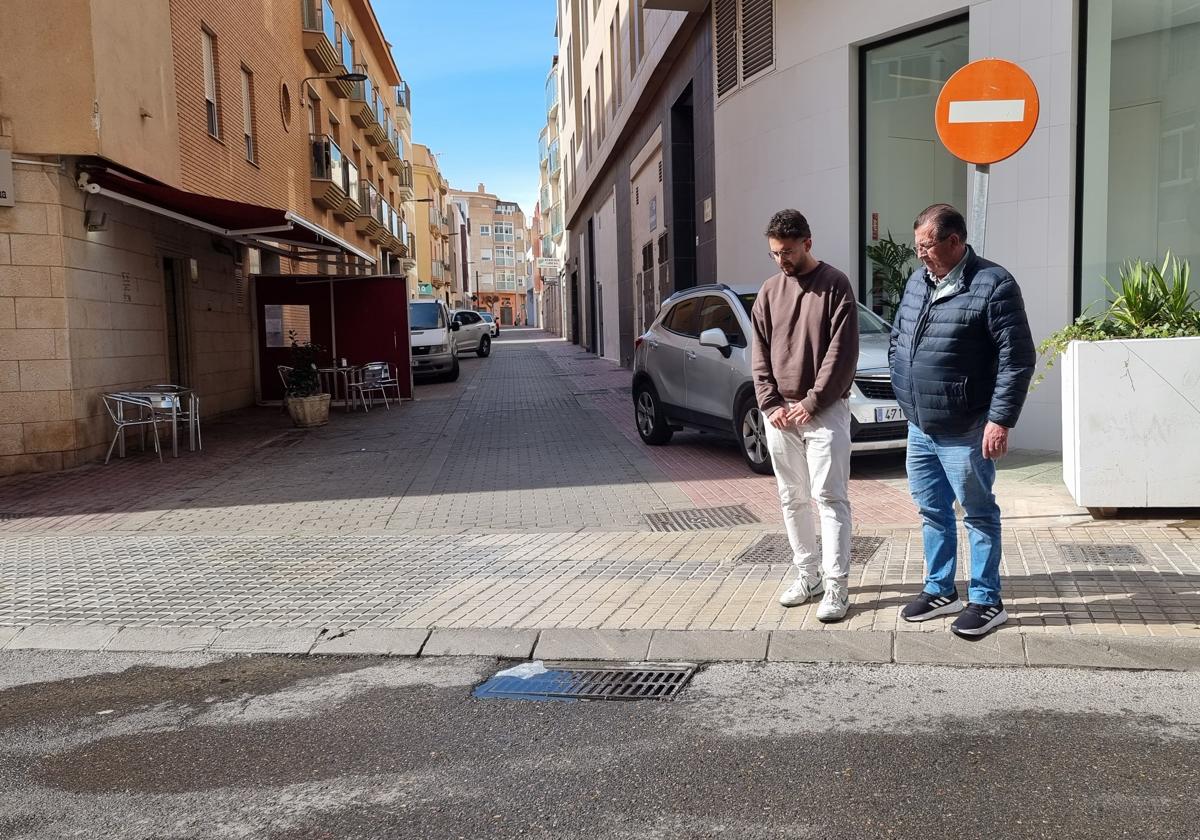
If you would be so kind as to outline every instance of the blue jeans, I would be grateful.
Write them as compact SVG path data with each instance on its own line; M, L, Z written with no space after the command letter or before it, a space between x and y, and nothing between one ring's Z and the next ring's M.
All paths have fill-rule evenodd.
M1000 602L1001 515L992 490L996 475L995 462L982 456L983 426L962 435L927 435L910 422L908 435L907 470L911 494L923 519L923 540L927 571L924 591L932 595L949 596L955 591L957 551L957 525L953 502L957 499L965 513L964 521L970 543L971 575L968 598L973 603L992 605Z

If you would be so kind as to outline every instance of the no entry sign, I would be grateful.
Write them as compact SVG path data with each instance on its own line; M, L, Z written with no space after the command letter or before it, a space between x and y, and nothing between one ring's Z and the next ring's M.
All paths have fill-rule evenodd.
M1039 116L1039 99L1035 85L1027 73L1015 63L1000 59L983 59L969 63L954 73L944 86L937 100L935 112L936 129L940 139L951 153L962 160L979 165L986 165L1006 159L1018 151L1032 135Z

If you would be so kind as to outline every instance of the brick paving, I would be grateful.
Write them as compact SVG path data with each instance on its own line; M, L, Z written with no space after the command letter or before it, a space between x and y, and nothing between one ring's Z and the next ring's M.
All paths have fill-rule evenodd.
M529 329L502 334L490 359L465 358L459 382L417 386L417 399L387 412L335 413L328 427L296 433L278 409L254 409L205 425L206 451L164 462L135 451L122 462L0 481L0 625L99 625L219 628L588 628L638 630L782 630L819 628L812 605L786 611L775 602L792 571L777 553L765 562L744 562L741 555L763 537L779 540L780 523L773 478L750 474L733 445L707 435L679 434L669 447L642 446L633 427L629 372ZM1200 543L1193 527L1091 522L1063 500L1058 464L1039 456L1015 456L1002 471L1006 515L1005 596L1016 628L1025 633L1168 637L1200 635ZM899 620L899 608L919 590L923 572L919 530L904 486L902 459L856 458L851 492L862 559L853 564L850 618L828 630L944 631L945 620L910 626ZM646 514L741 504L761 520L760 524L685 533L651 532ZM1089 558L1072 546L1103 548Z

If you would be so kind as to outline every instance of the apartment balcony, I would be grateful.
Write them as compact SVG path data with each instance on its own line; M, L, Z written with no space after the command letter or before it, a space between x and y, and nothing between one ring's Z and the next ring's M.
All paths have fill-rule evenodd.
M559 109L559 93L558 76L557 72L552 71L550 75L547 79L545 88L547 116L549 120L553 120L557 117Z
M328 135L315 135L310 135L310 172L311 196L314 204L327 210L335 210L340 208L347 197L345 186L345 160L339 147Z
M344 222L352 222L359 214L361 202L361 187L358 169L350 158L345 158L343 169L343 187L346 197L339 206L333 209L334 217Z
M370 182L363 180L360 184L360 199L359 212L354 221L357 232L373 241L377 241L383 229L379 211L381 201L378 191Z
M397 174L398 178L398 183L397 196L399 201L403 202L412 200L414 196L413 176L411 162L402 160L400 170Z
M559 142L556 138L548 147L548 167L550 175L554 176L558 174L561 168L561 164L559 152Z
M335 44L337 40L337 28L332 7L327 0L301 0L303 25L302 38L303 48L311 63L319 74L330 74L336 71L341 72L340 56Z
M551 193L549 184L545 184L541 187L539 199L540 198L539 204L542 212L545 213L550 206Z
M360 128L366 129L376 122L376 115L375 102L377 98L376 91L369 77L368 78L360 82L352 83L351 105L349 111L351 120ZM356 65L355 72L366 73L366 68L362 65Z
M402 133L411 134L412 129L411 116L411 90L407 83L403 82L394 88L397 121Z
M444 237L449 235L449 217L437 208L437 207L430 205L428 210L430 230L434 235Z
M402 267L406 273L416 268L417 263L416 256L416 238L413 233L407 234L406 249L403 253L401 260Z
M389 133L388 126L391 121L390 113L385 109L382 98L376 90L374 105L375 117L374 121L364 129L364 136L371 145L379 147L379 151L383 153L383 147L389 144Z
M551 212L551 235L556 241L560 239L564 231L563 224L563 213L561 203L554 205Z
M547 131L544 127L539 136L539 166L544 169L548 166L548 150Z

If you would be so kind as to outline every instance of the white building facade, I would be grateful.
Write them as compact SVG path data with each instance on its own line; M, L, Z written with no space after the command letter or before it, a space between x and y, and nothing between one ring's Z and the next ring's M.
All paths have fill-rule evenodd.
M1187 259L1200 255L1200 4L1157 0L908 0L899 4L871 0L719 0L713 4L718 275L704 280L741 283L762 280L775 270L764 245L763 229L774 210L796 206L812 223L815 255L847 271L864 301L878 302L866 246L890 233L896 240L911 243L913 218L924 206L943 200L967 210L972 168L947 154L934 132L934 104L944 82L967 61L993 56L1014 61L1029 73L1039 90L1041 119L1023 150L991 168L985 255L1010 269L1021 285L1035 340L1039 341L1105 297L1104 277L1115 283L1120 263L1131 258L1161 259L1167 250ZM1054 373L1030 395L1012 442L1020 448L1054 450L1061 447L1060 385Z

